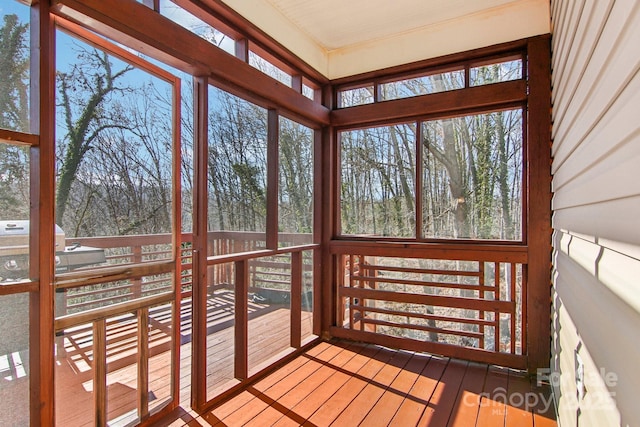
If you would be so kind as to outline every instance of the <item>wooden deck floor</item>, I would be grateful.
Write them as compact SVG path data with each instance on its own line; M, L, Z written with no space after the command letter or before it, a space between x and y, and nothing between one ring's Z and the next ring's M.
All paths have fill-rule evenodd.
M89 426L94 424L92 347L93 339L90 325L67 331L59 340L61 344L56 365L56 424L63 426ZM108 319L107 326L107 416L110 421L109 425L125 425L136 417L137 392L137 366L136 362L137 340L137 322L134 315ZM233 376L234 328L234 300L233 291L222 289L210 295L207 304L207 398L212 398L220 392L237 383ZM250 371L258 368L262 362L290 349L288 329L290 322L290 311L287 305L249 302L249 353ZM150 311L150 342L149 385L151 409L163 406L171 396L171 347L170 330L171 316L170 305L156 307ZM187 408L190 400L191 356L191 342L192 324L190 299L184 299L181 304L180 359L180 402ZM311 312L302 311L302 328L303 338L311 335Z
M198 414L184 406L175 411L172 416L159 424L163 426L355 426L501 426L536 427L557 426L549 389L538 387L520 372L471 362L342 341L321 343L227 401L202 414Z

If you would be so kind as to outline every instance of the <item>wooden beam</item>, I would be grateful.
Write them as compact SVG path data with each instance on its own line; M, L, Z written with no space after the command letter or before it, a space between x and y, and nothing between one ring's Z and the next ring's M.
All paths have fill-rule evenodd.
M421 75L446 69L457 68L464 68L466 64L473 63L488 57L498 58L520 54L526 50L530 38L513 41L463 52L456 53L400 65L332 80L331 83L334 87L357 85L364 82L383 81L388 81L392 79L402 79L420 74Z
M234 48L236 57L242 61L248 64L249 60L249 41L245 38L240 38L235 40L235 44Z
M193 208L193 236L192 240L193 254L192 304L193 316L191 379L191 400L193 408L199 408L206 403L206 337L207 293L208 283L207 279L208 231L207 227L208 203L208 85L207 77L196 77L193 82L194 86L195 138L194 143L194 183Z
M173 301L174 297L173 293L161 294L144 297L139 299L110 305L103 307L82 312L57 317L54 324L56 332L86 323L95 322L99 320L124 314L135 311L146 306L150 306L167 303Z
M290 346L297 349L301 347L301 318L302 300L301 296L302 292L303 268L303 259L302 252L295 252L291 254L291 280L290 317L291 327Z
M31 7L31 30L30 65L31 69L30 102L31 133L39 135L41 144L30 149L30 197L31 201L30 218L30 277L38 280L39 291L30 293L29 317L30 363L30 419L32 425L55 425L54 351L54 290L52 285L54 278L55 172L55 98L55 30L48 2L38 2Z
M59 15L85 26L105 36L121 42L134 49L182 70L195 75L210 75L222 88L261 100L265 108L282 108L308 120L325 124L329 124L329 110L320 104L309 99L217 47L143 5L136 2L123 2L119 0L54 0L54 9Z
M527 100L527 86L525 80L512 81L449 91L352 107L335 110L331 111L331 124L337 127L358 126L400 120L404 121L419 118L446 118L488 109L513 107L515 105L520 105Z
M267 167L266 222L266 248L273 250L278 249L278 215L279 193L279 118L277 110L269 109L267 119Z
M37 146L39 143L39 136L37 135L9 130L5 129L0 129L0 142L14 145Z
M527 247L522 245L513 245L483 244L478 242L474 245L454 242L432 243L421 243L363 240L359 241L349 240L333 240L330 244L331 253L338 254L352 254L376 256L456 260L512 262L526 264L528 257Z
M136 355L138 375L137 382L137 402L138 414L141 420L146 420L149 416L149 391L148 389L149 383L149 311L148 306L137 310L138 332L138 342L137 344L138 350Z
M338 290L338 298L344 297L371 300L388 301L393 302L408 303L474 310L491 311L497 311L503 313L515 313L515 302L509 301L485 300L481 300L474 298L452 297L437 295L419 294L404 292L386 291L360 288L350 287L340 287Z
M336 317L336 299L335 295L336 274L342 274L337 271L338 266L335 265L335 258L330 251L330 243L334 236L337 206L337 168L335 132L331 126L322 130L321 187L323 214L321 220L321 263L320 278L321 284L318 295L314 300L320 303L315 309L319 310L321 314L321 324L320 331L322 335L328 334L329 327L334 324Z
M527 68L530 88L527 123L527 169L528 173L527 198L528 209L527 228L527 238L529 249L529 264L524 272L527 279L527 298L526 302L527 330L528 369L532 372L539 368L548 367L550 363L551 334L550 330L551 318L551 240L552 233L551 218L551 91L550 36L544 36L530 40L528 47Z
M97 320L93 325L93 392L95 416L95 426L107 426L107 366L106 347L107 343L106 330L106 323L105 319Z
M301 93L302 95L303 89L303 76L299 74L295 74L291 76L292 80L292 89L296 91L297 93Z
M235 348L234 367L235 377L240 380L245 380L249 377L248 372L248 296L249 274L249 260L243 260L235 262Z
M265 52L270 56L294 68L316 82L321 85L328 83L328 79L322 74L302 60L284 46L279 43L270 35L263 31L254 24L239 14L229 6L222 0L171 0L198 16L204 12L205 15L210 15L215 21L211 23L215 27L221 26L218 23L222 24L222 28L217 28L224 32L228 27L233 33L231 36L250 39L259 49ZM293 70L285 69L284 71L291 72L291 74L296 74Z
M517 369L524 369L526 366L526 357L519 355L515 355L504 353L499 353L481 349L459 346L437 342L422 341L409 338L389 336L370 332L346 329L339 327L332 327L330 331L333 337L343 338L357 341L361 341L393 348L403 349L411 351L427 352L467 360L471 360L485 363L511 367Z

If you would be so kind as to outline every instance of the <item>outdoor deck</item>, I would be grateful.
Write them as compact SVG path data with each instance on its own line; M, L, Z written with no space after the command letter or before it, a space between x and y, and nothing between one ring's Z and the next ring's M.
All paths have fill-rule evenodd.
M61 343L56 365L56 425L71 426L94 425L92 367L93 363L92 344L93 339L91 327L86 326L69 330L59 339ZM125 425L135 418L137 381L138 377L136 361L138 328L135 316L121 316L107 321L107 415L111 425ZM238 382L234 378L233 356L234 346L234 301L233 290L221 289L211 294L207 301L207 397L212 398L219 392ZM250 336L249 345L249 368L255 370L264 362L289 349L289 336L286 332L290 322L290 311L288 305L248 302ZM149 334L149 395L150 409L161 406L169 399L171 391L170 370L171 365L170 342L170 306L163 305L150 309ZM181 303L180 400L183 407L188 407L190 399L191 359L191 301L188 297ZM311 313L302 311L302 337L311 336Z
M540 387L522 372L479 363L409 351L398 351L374 345L338 340L320 343L229 399L201 414L189 409L191 374L191 299L184 299L181 306L180 407L157 425L184 426L298 425L319 426L391 425L468 426L557 426L549 387ZM58 355L56 370L57 424L67 426L94 425L91 329L80 327L66 332L63 338L64 351ZM107 321L107 415L110 425L125 425L135 419L137 376L136 358L137 326L135 316L121 316ZM207 304L207 399L235 384L233 364L234 314L233 291L222 288L210 294ZM256 372L266 361L289 349L290 311L287 304L271 304L249 301L249 372ZM170 396L170 306L158 306L150 309L149 354L149 406L151 410L164 404ZM311 336L311 312L303 312L302 337Z
M321 343L227 401L202 414L186 409L184 405L158 425L183 426L286 426L302 425L309 426L387 426L497 426L540 427L557 425L548 387L539 387L521 372L477 363L404 351L396 351L376 346L342 341Z

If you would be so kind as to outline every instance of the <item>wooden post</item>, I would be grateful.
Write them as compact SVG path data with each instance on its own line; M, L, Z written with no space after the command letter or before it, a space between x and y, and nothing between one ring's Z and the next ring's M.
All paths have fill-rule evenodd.
M106 323L105 319L97 320L93 325L93 386L95 417L95 426L107 426L107 383L106 348L107 344L106 329Z
M140 420L146 420L149 416L149 391L148 387L149 371L149 308L145 307L137 310L138 329L139 331L137 359L138 376L137 381L138 387L138 412Z
M267 139L267 207L266 220L266 248L275 250L278 246L278 214L279 158L279 118L277 110L269 109L268 114Z
M527 224L528 262L525 271L528 287L526 306L528 335L527 333L528 368L531 373L538 368L549 367L550 360L551 337L550 333L551 313L551 127L551 89L550 36L532 38L528 44L528 73L529 85L527 127L527 146L528 196L527 200L528 216Z
M236 276L235 283L235 361L235 377L240 380L248 379L248 283L248 260L235 261L235 272Z
M142 281L140 278L132 279L132 288L133 298L140 298L142 295ZM142 262L142 245L137 244L132 247L132 261L134 264L138 264Z
M301 348L301 330L302 290L303 268L303 259L302 252L298 251L291 254L291 295L290 302L291 324L291 347L296 348Z
M191 400L193 408L200 408L206 403L206 347L207 283L207 252L208 244L207 221L207 190L208 142L208 82L206 77L195 77L194 82L194 109L197 113L195 117L196 122L194 127L196 132L194 144L194 189L193 212L192 303L192 351L191 374ZM180 325L174 325L178 330Z
M41 1L31 5L31 45L30 49L31 83L30 105L31 111L31 132L40 135L38 147L31 147L30 154L31 209L30 214L30 277L38 282L39 292L31 292L29 309L30 317L30 419L32 425L54 425L55 420L54 401L55 389L53 380L54 376L54 264L55 186L55 62L54 58L55 46L55 27L48 2Z

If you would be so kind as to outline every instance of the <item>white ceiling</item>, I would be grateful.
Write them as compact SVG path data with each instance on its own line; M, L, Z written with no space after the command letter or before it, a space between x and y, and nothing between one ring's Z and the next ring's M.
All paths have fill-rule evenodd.
M550 32L549 0L222 0L273 37L327 77L335 78L446 54Z
M330 51L415 30L445 21L480 12L509 3L513 3L518 0L336 0L265 0L295 26L326 50Z

